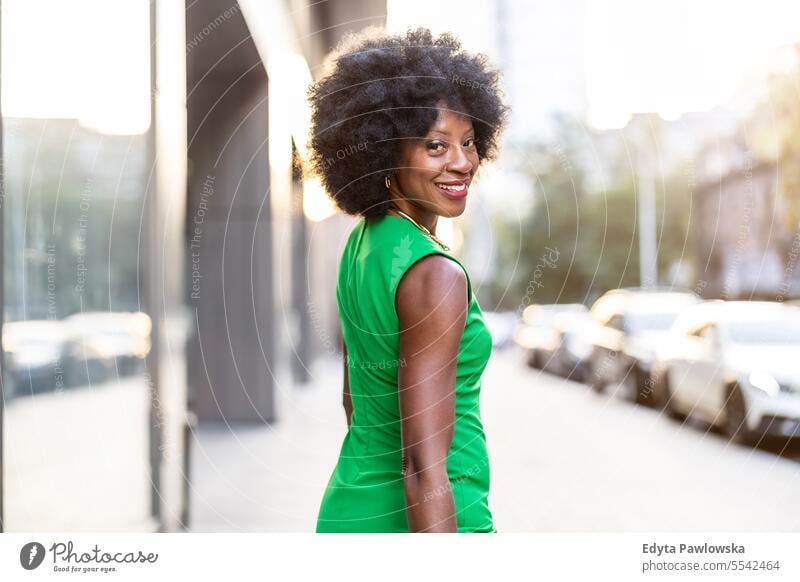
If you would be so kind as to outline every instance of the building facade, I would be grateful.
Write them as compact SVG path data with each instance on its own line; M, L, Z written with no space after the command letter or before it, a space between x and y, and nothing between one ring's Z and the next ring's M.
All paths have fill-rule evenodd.
M368 0L310 3L294 0L205 0L132 2L137 18L125 23L140 40L147 72L137 87L144 92L149 122L143 131L111 131L76 117L32 118L4 113L2 121L2 282L0 432L0 530L5 531L177 531L190 524L191 448L193 429L201 422L272 424L284 413L276 405L275 394L304 382L315 355L338 350L333 266L350 221L336 214L314 212L310 186L300 171L308 137L307 85L321 73L322 60L343 34L371 25L385 25L385 2ZM37 30L35 16L2 9L7 26ZM74 78L109 75L88 62L75 64ZM107 40L114 35L104 28L96 31ZM102 47L112 55L117 48L112 43ZM92 27L110 26L97 18Z

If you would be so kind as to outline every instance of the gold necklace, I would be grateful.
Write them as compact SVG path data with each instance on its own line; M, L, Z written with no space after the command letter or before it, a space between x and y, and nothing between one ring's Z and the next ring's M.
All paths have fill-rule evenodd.
M448 246L432 233L425 226L420 224L415 220L407 214L400 210L395 208L394 211L411 222L415 225L422 231L426 234L433 240L439 244L445 251L449 252L450 250Z

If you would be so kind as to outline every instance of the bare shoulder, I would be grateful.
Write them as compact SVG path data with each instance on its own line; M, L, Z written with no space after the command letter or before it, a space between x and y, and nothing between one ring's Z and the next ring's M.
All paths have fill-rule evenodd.
M465 311L468 303L467 298L468 288L466 274L461 266L449 258L439 254L431 254L420 259L406 271L398 286L395 300L398 316L403 320L418 321L436 315L452 320Z

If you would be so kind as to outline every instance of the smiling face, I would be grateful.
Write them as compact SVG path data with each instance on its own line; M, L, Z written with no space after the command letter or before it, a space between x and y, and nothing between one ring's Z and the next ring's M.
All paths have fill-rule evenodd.
M475 143L475 134L472 122L469 118L447 110L445 103L439 103L439 115L425 137L403 140L400 151L399 169L393 175L390 187L391 193L399 208L424 224L435 224L437 216L452 217L461 215L464 211L470 183L479 165L479 158Z

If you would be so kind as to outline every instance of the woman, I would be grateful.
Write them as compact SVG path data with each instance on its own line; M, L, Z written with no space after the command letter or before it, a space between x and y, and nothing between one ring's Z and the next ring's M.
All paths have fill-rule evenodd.
M455 217L463 214L470 185L481 162L495 157L499 134L508 113L500 98L497 72L488 66L484 56L467 54L450 33L435 37L423 28L395 37L371 31L345 40L332 61L333 69L308 92L312 106L311 164L338 206L345 212L363 217L348 237L340 260L336 292L342 330L345 364L343 402L349 428L320 506L316 532L496 532L488 505L489 465L479 406L480 379L491 352L492 340L465 269L436 235L438 217Z

